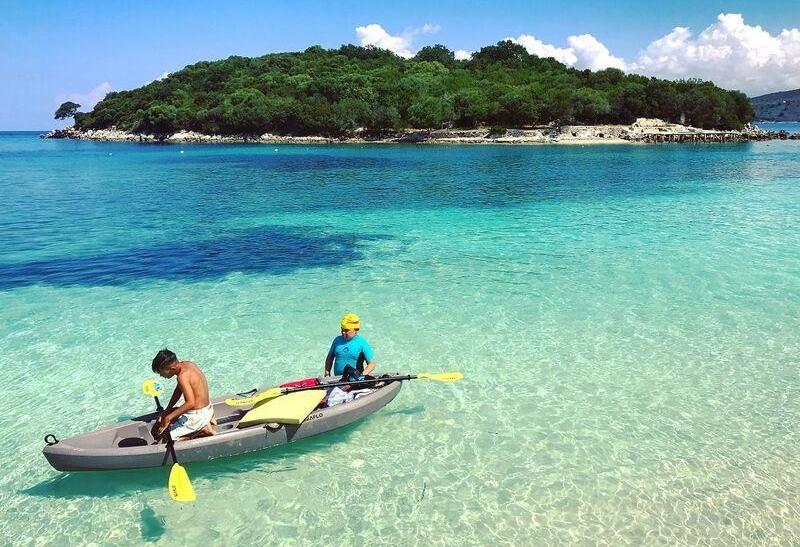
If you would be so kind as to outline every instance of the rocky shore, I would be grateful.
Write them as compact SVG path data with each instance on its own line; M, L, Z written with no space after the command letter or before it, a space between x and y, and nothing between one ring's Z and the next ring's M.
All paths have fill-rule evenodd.
M316 136L286 136L270 134L225 136L211 135L188 131L180 131L170 135L151 135L126 132L115 128L83 131L71 127L46 133L42 138L59 138L150 143L251 143L274 144L410 143L433 144L574 144L625 143L665 143L740 142L758 140L785 139L799 139L800 134L794 133L765 131L755 128L746 128L740 131L706 130L683 125L667 123L661 120L641 118L631 125L576 125L550 126L492 131L488 128L465 129L407 130L393 132L382 132L358 130L349 136L339 138Z

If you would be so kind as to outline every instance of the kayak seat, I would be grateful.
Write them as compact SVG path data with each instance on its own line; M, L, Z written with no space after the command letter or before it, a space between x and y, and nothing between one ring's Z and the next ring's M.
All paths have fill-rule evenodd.
M238 421L244 416L246 412L242 411L237 411L232 414L218 418L217 419L217 426L222 425Z
M147 446L148 442L146 439L138 437L128 437L120 440L117 445L120 448L126 448L142 446Z
M107 446L116 446L120 448L127 448L147 445L152 439L150 432L150 428L145 424L137 423L118 429L112 439L107 440Z

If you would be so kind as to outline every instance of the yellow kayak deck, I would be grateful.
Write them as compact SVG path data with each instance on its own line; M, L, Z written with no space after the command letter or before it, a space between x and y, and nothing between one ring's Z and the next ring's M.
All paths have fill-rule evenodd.
M254 407L243 416L238 425L239 429L264 423L299 424L313 411L326 396L326 392L324 388L291 393L269 400L257 403Z

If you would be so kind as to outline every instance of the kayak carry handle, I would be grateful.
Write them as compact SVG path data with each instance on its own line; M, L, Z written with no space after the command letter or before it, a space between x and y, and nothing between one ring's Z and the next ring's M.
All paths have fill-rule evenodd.
M49 446L52 446L58 443L59 441L55 436L54 434L47 434L44 439L45 443Z

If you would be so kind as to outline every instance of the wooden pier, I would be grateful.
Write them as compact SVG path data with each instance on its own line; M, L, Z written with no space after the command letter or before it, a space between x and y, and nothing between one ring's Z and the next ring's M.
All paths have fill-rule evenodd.
M631 140L648 143L686 143L690 144L697 143L729 143L746 142L761 139L754 135L750 135L740 132L699 132L671 133L647 132L640 135L632 136Z

